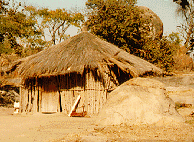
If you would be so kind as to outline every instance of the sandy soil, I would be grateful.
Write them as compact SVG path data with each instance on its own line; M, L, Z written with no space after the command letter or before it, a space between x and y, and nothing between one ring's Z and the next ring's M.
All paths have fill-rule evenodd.
M91 130L94 123L94 119L92 118L75 118L77 117L71 118L66 116L62 114L49 114L19 115L12 115L9 113L13 112L13 109L9 109L5 112L6 108L1 108L0 115L0 141L5 142L20 142L18 141L24 142L29 141L27 142L39 141L43 142L44 141L49 141L56 140L62 138L66 135L79 133L84 131L86 132Z
M169 126L144 125L140 126L123 126L125 125L117 126L103 127L94 125L95 118L70 118L61 114L47 114L39 115L41 114L29 115L13 115L7 114L9 115L0 116L0 141L5 142L24 142L29 141L27 142L41 141L41 142L45 141L64 142L68 141L70 142L79 141L88 142L95 141L93 142L104 141L146 141L151 140L156 141L194 141L194 117L187 116L187 123L181 125Z
M194 112L194 106L188 108L184 107L179 108L178 111L185 119L185 124L167 125L169 126L157 125L125 126L126 125L104 127L95 125L96 118L90 118L68 117L63 114L44 114L12 115L14 110L11 108L0 108L0 142L32 142L37 141L72 142L76 141L89 142L99 142L109 141L107 142L116 141L194 141L194 116L190 115L193 110ZM194 99L193 93L194 91L194 75L186 75L182 76L176 77L155 78L165 83L168 90L168 94L178 100L182 99L184 101L185 96L189 96L188 100ZM190 103L194 103L191 100Z

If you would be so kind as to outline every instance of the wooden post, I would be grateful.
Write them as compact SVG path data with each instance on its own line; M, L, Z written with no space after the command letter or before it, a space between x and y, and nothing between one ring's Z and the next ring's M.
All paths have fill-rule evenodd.
M41 84L39 86L39 112L42 112L42 88L43 86L42 81L41 79Z
M58 93L59 93L58 98L58 107L57 105L58 109L57 108L58 112L62 112L62 107L61 103L62 105L61 100L61 94L60 87L61 89L60 77L58 76L56 76L56 81Z
M79 82L80 88L79 95L80 93L81 97L80 107L82 107L82 112L84 108L85 110L85 97L83 83L83 78L80 74L80 77Z
M38 89L37 85L38 87L37 78L36 79L35 77L33 86L32 91L33 89L32 93L34 94L33 101L33 112L36 113L37 111L38 95L38 90L36 89Z
M21 85L19 88L20 100L20 104L19 113L23 112L22 111L22 105L23 101L22 96L23 98L22 94L23 96Z
M89 75L89 71L87 68L86 75L86 90L85 88L86 94L85 92L86 96L86 109L88 113L89 115L90 113L90 101L89 96L90 98L89 89L89 79L88 81Z
M100 99L99 94L100 90L99 85L99 81L98 78L95 86L96 88L96 115L99 111L99 105Z
M92 78L92 74L90 70L89 69L88 76L88 80L87 78L88 86L88 90L87 88L88 93L88 97L89 107L88 105L89 109L88 107L89 111L88 109L89 114L91 114L92 116L93 112L93 107L94 109L93 104L93 91Z
M40 95L39 88L39 84L40 86L38 79L36 78L37 87L36 85L37 94L37 112L39 112L39 93Z
M30 83L30 90L28 90L29 99L28 100L28 112L32 111L31 110L31 106L32 96L32 83Z
M100 109L102 109L103 103L103 93L102 82L99 83L100 95Z
M70 78L69 80L70 74L68 74L67 77L67 96L68 100L67 98L68 102L67 105L68 103L68 114L70 112L71 108L71 97L70 84Z
M28 89L24 88L20 88L23 90L22 93L22 103L21 108L22 106L22 112L27 112L28 96Z
M67 83L68 85L67 80L67 75L66 75L64 76L63 77L63 81L61 82L65 83L63 85L63 89L64 89L66 90L62 92L64 92L63 97L64 100L62 105L64 105L62 107L64 112L65 112L67 115L69 111L68 108L68 100L69 102L68 97L67 91L68 93L67 89L68 89Z
M90 74L91 80L90 78L91 86L91 93L92 107L92 114L95 114L95 82L94 73L93 75L92 70Z

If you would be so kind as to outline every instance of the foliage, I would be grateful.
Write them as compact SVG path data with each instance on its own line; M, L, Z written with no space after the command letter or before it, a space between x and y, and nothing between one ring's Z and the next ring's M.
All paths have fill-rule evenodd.
M145 52L144 51L144 55L141 56L146 60L147 60L152 63L155 64L166 71L174 71L191 70L193 65L193 62L191 58L187 55L186 56L187 51L185 47L181 45L182 40L180 39L179 34L180 33L175 33L173 32L167 36L163 36L163 38L161 39L157 39L153 41L150 40L146 42L146 43L143 48Z
M176 45L180 45L182 41L179 36L179 33L172 32L171 35L170 33L168 37L167 37L169 41L170 41Z
M9 107L13 106L15 99L15 95L10 91L11 92L7 91L9 92L5 91L3 92L5 93L0 93L0 106L4 106L8 107L9 105Z
M30 13L31 17L34 17L36 20L36 27L41 31L45 41L46 39L46 29L50 33L52 44L56 44L56 41L60 42L68 37L69 36L65 35L65 31L72 25L78 27L80 26L81 22L83 22L84 18L82 14L77 12L77 13L68 12L67 10L63 9L50 10L47 8L42 8L38 9L35 7L31 6L27 6L26 8L25 6L25 10Z
M118 3L124 5L133 5L138 1L136 0L87 0L86 4L87 8L92 9L94 10L95 8L99 9L97 8L104 7L102 6L106 3L111 3L109 4L114 3Z
M28 17L21 11L19 11L20 5L15 5L15 2L12 6L7 3L7 8L4 8L4 10L0 15L1 19L0 20L1 25L0 28L0 32L2 40L1 39L0 46L1 50L0 51L1 55L3 53L9 54L13 53L17 54L21 56L23 51L23 47L20 44L19 45L17 40L20 39L25 38L27 39L32 37L33 36L38 36L40 33L36 31L36 29L34 26L36 21Z
M131 5L124 5L117 2L109 3L105 2L102 6L98 8L97 12L89 17L87 22L86 23L92 33L99 36L104 39L111 43L112 43L123 49L124 49L129 52L136 55L140 55L142 45L144 44L145 38L144 38L147 33L146 27L147 28L149 27L144 24L148 22L149 21L144 21L140 16L141 11L137 8Z
M94 11L89 17L86 23L89 28L91 32L104 39L127 51L148 61L158 66L166 71L173 71L173 66L175 62L174 57L177 51L180 47L181 40L180 39L178 33L172 33L168 36L163 36L161 40L159 37L154 39L149 36L150 30L149 24L149 20L145 21L142 17L143 11L139 10L134 4L124 4L123 1L112 1L110 0L107 2L95 0L88 0L87 6L91 9L94 9Z
M158 66L166 71L171 71L173 70L173 66L175 62L174 61L174 56L177 50L178 47L179 49L179 45L177 45L177 43L178 41L173 42L169 40L169 37L165 36L164 35L162 39L155 39L154 41L150 40L146 42L146 43L143 47L143 55L141 55L144 59Z
M180 25L180 27L182 35L185 40L184 46L189 50L193 48L194 48L194 0L173 0L177 5L177 13L182 17L184 22Z
M0 0L0 14L2 14L6 12L7 8L6 7L8 4L9 3L3 0Z
M20 56L27 56L36 53L40 51L44 48L52 45L56 43L56 41L60 42L70 36L64 34L66 30L67 30L69 26L73 25L79 27L84 18L82 14L77 12L73 12L62 9L50 10L46 8L42 8L38 9L32 6L22 6L21 3L17 4L13 1L12 4L7 1L7 2L0 0L0 24L1 22L0 31L0 54L4 53L6 54L10 54L14 53ZM50 42L47 38L50 32L51 40Z

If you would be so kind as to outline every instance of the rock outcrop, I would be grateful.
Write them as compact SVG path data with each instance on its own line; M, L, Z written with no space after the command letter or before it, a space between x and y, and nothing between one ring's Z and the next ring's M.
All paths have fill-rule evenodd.
M108 99L106 104L99 114L97 124L100 125L118 125L123 124L130 125L153 124L175 124L180 123L184 121L181 115L176 111L175 107L175 103L166 95L166 91L163 83L153 79L143 78L134 78L124 83L116 89L109 94L110 98Z
M148 24L150 32L149 35L149 37L152 37L152 39L158 38L156 37L162 38L163 32L163 23L159 17L158 17L156 13L155 13L151 10L148 8L144 6L138 6L138 7L142 13L141 16L143 19L144 20L149 23L145 23Z

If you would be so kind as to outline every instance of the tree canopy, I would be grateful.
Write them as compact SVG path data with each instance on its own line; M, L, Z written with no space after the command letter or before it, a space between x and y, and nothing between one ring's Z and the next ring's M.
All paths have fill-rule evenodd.
M105 3L99 7L98 6L98 10L94 14L89 17L86 23L91 31L93 33L108 41L129 52L133 54L137 55L141 52L141 48L144 43L145 39L144 38L147 33L146 29L150 28L144 23L149 22L143 20L140 15L141 11L136 7L132 5L124 5L119 2L115 2L109 3Z
M0 31L0 54L2 53L9 54L13 53L17 54L21 56L26 56L40 51L44 48L59 42L69 37L64 33L71 25L79 27L81 23L84 19L84 17L81 13L77 12L68 11L64 9L59 9L51 10L47 8L38 8L31 6L22 5L21 3L18 4L13 1L11 5L8 1L4 1L0 0L0 7L1 5L0 14L0 24L1 22ZM48 40L48 33L50 34L51 40Z
M139 9L136 5L137 0L87 0L86 5L89 10L87 21L84 23L89 27L90 32L119 47L129 52L161 67L168 71L173 66L174 62L173 56L180 45L180 39L177 33L173 33L166 37L153 39L149 32L152 30L149 17L148 19L143 18L144 11ZM22 3L10 5L8 1L0 0L0 54L4 53L9 54L14 53L20 56L26 56L40 51L44 48L60 42L68 38L68 35L65 34L66 30L72 25L78 27L84 22L84 15L80 12L74 12L63 9L59 9L51 10L47 8L39 8L20 4ZM186 22L181 25L181 27L184 31L185 39L186 40L185 45L189 45L188 49L193 46L194 40L193 36L194 30L193 25L194 27L193 6L194 0L174 0L178 5L181 13ZM47 39L49 35L51 39Z
M93 9L97 8L97 9L101 7L103 7L104 3L105 4L120 3L118 4L122 5L120 4L125 5L133 5L138 1L136 0L87 0L86 5L88 8Z
M13 53L20 55L22 54L22 46L18 43L18 39L27 38L28 38L31 36L37 36L40 34L36 29L34 26L36 21L28 17L23 12L18 10L20 7L20 5L15 5L11 6L8 2L2 2L2 10L0 14L0 24L1 22L0 31L1 39L0 46L1 48L0 53L4 53L8 54Z
M77 27L81 26L80 25L82 21L83 23L84 17L81 13L68 11L65 9L60 9L50 10L47 8L43 8L37 9L36 7L30 6L28 6L24 9L29 12L32 17L36 17L37 24L36 22L36 27L38 27L40 31L42 31L45 41L46 39L45 35L46 29L49 33L51 38L52 44L56 44L56 41L60 42L68 37L65 35L65 31L72 25ZM38 22L39 19L40 22Z
M91 13L88 17L86 24L89 28L90 32L123 49L152 63L162 68L166 71L168 71L172 69L174 62L174 56L176 51L179 47L176 43L180 44L180 40L178 35L174 33L168 37L163 36L162 39L158 36L155 40L149 35L151 30L150 23L152 17L145 19L143 17L144 11L140 10L135 4L136 1L109 0L105 1L101 0L87 0L89 1L85 4L89 7L87 8L92 9Z

